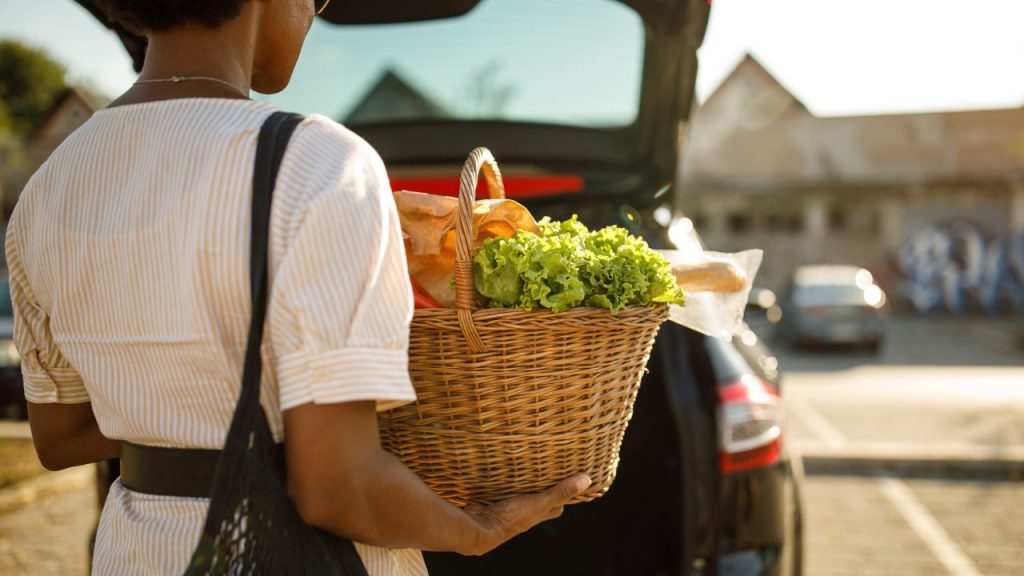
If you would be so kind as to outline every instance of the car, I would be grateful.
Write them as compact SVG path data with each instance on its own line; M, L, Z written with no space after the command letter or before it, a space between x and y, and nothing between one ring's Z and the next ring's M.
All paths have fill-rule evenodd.
M13 309L11 297L9 280L5 278L0 281L0 417L8 419L23 419L27 417L27 408L23 390L21 371L21 358L13 339Z
M753 287L748 295L748 300L744 314L744 319L752 330L760 336L766 338L774 336L777 326L781 321L783 312L775 292L767 288Z
M333 0L313 27L290 87L272 102L294 111L328 111L374 146L386 163L394 188L455 195L463 161L471 149L486 144L499 160L509 196L525 204L533 214L558 219L575 215L592 227L618 223L645 237L653 247L669 247L667 223L687 118L693 105L696 59L709 14L708 0L439 0L423 2ZM425 553L431 574L460 575L796 575L802 574L801 462L784 439L783 396L777 361L753 331L744 330L729 342L667 322L656 340L622 446L617 478L607 494L593 502L567 507L562 517L545 523L481 557ZM113 26L138 67L144 56L144 39ZM102 19L89 0L75 0ZM112 482L116 462L102 475Z
M807 265L796 268L785 298L784 308L786 312L780 324L780 331L783 341L796 346L819 345L849 345L862 346L874 353L879 353L884 339L888 312L886 295L875 282L870 271L861 267L848 265Z

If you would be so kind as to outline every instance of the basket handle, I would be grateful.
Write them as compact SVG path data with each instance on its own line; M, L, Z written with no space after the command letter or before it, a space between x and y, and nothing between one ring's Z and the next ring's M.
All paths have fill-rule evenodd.
M472 244L475 237L473 229L473 215L477 184L483 172L490 199L501 199L505 197L503 184L499 168L491 152L486 147L478 147L469 154L461 173L457 219L455 276L456 308L461 329L472 351L476 353L486 352L486 348L479 336L472 318L472 311L477 307L472 260Z

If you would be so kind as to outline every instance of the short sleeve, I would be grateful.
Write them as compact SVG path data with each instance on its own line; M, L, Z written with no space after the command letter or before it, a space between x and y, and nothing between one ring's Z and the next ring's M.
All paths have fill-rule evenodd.
M303 174L321 174L305 181L316 190L309 198L294 202L275 193L275 206L299 203L291 213L272 223L271 295L268 322L282 411L306 403L324 404L376 399L378 411L416 400L408 372L408 343L413 304L399 221L383 163L373 149L353 135L339 143L336 134L315 127L293 142L278 180L278 189L303 180ZM326 146L343 147L340 161L323 159ZM326 173L317 163L334 164ZM319 149L319 154L304 152L309 148Z
M9 271L9 278L14 317L14 341L20 355L25 395L28 402L41 404L50 403L74 404L91 402L80 374L65 359L51 334L49 318L39 305L34 295L22 257L18 235L16 210L8 226L5 248Z

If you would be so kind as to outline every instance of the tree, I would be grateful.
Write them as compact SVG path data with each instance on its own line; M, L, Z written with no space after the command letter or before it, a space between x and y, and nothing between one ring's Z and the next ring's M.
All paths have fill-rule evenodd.
M64 68L41 50L13 40L0 40L0 110L7 109L0 112L0 131L4 128L3 123L6 122L7 129L17 137L25 139L38 124L55 101L67 88Z
M11 133L12 128L10 115L4 102L0 99L0 135Z
M496 60L470 72L463 86L464 116L478 118L501 118L509 103L514 97L518 90L514 83L504 81L500 78L502 71L502 64Z

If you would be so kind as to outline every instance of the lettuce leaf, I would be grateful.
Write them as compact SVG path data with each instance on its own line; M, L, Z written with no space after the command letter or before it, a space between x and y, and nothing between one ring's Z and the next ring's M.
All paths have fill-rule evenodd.
M604 308L616 313L627 306L657 303L684 304L684 294L677 284L666 259L649 247L643 239L632 235L624 228L612 226L591 232L574 216L568 220L558 222L545 218L538 222L541 232L540 236L521 230L510 237L497 237L486 240L474 257L474 280L478 292L489 299L492 307L546 308L557 312L580 306Z

